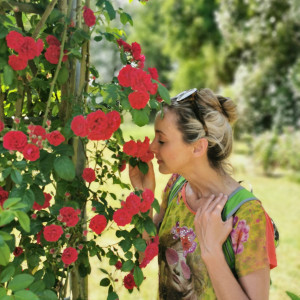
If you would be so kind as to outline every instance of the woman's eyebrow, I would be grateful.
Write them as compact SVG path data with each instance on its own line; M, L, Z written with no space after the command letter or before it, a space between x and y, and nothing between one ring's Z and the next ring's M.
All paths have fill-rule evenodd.
M166 135L164 132L158 129L156 129L155 132L163 135Z

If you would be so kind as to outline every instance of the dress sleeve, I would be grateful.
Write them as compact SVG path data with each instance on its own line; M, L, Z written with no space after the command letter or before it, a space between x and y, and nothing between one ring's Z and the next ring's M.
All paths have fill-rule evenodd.
M234 225L231 235L232 244L235 255L235 267L238 277L241 277L263 268L272 268L273 261L272 258L275 254L275 259L276 261L275 247L271 250L269 246L270 238L273 239L273 243L274 245L274 240L268 231L268 221L264 210L260 202L256 200L250 201L243 204L234 217L233 223Z
M172 175L168 181L162 193L162 199L161 208L165 211L168 205L168 198L172 187L175 182L180 175L178 174L172 174Z

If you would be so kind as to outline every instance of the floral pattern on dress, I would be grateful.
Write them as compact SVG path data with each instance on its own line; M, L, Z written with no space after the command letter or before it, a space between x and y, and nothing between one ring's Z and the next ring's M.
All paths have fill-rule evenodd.
M244 248L243 242L244 243L248 241L249 235L250 227L247 225L246 220L242 220L238 221L238 217L236 216L235 215L233 222L234 226L237 222L237 224L236 228L233 229L230 235L231 236L232 244L233 249L235 254L239 254L243 252Z
M176 222L176 226L174 226L171 230L172 235L173 233L173 238L176 239L180 238L182 244L183 252L184 257L186 257L188 253L193 253L195 250L197 246L197 243L194 241L196 237L196 235L191 227L189 230L189 228L185 226L181 227L179 226L179 222Z

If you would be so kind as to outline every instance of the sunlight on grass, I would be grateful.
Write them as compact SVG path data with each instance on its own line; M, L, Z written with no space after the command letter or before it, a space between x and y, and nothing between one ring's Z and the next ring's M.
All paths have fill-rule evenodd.
M246 156L247 151L246 146L238 143L235 148L236 152L232 157L231 162L234 169L234 178L237 180L243 180L243 185L247 188L253 187L254 194L262 201L263 205L275 222L280 232L280 244L277 250L278 267L271 271L272 285L270 291L270 300L284 300L289 298L284 291L290 291L296 294L300 295L300 287L299 283L300 273L300 262L299 258L300 242L300 208L299 203L300 185L289 180L288 176L280 175L272 177L267 177L263 175L260 167L255 164L251 157ZM99 284L104 275L98 268L102 268L112 270L113 277L118 279L115 283L115 287L120 300L129 300L134 299L149 300L156 299L158 287L158 272L157 259L155 259L149 264L144 272L146 279L142 284L139 292L135 289L131 295L122 285L122 281L125 273L117 270L108 265L108 261L99 262L97 258L91 257L92 273L89 279L89 299L93 300L106 299L107 295L107 288L100 287ZM152 140L154 134L153 126L150 125L139 128L127 121L122 127L125 141L129 140L130 136L143 140L146 135ZM155 161L153 161L156 174L156 187L155 196L160 202L161 198L161 193L170 175L163 175L158 172L158 167ZM98 240L99 245L112 244L117 242L117 238L110 231L106 231ZM127 190L116 190L118 187L108 188L119 197L123 194L127 196L130 192ZM129 183L128 173L128 169L121 173L121 177L124 182ZM116 205L120 205L117 201Z

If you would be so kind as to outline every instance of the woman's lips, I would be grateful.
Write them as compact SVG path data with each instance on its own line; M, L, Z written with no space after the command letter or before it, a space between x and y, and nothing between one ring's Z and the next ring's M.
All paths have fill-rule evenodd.
M159 164L160 164L164 161L158 159L157 162Z

